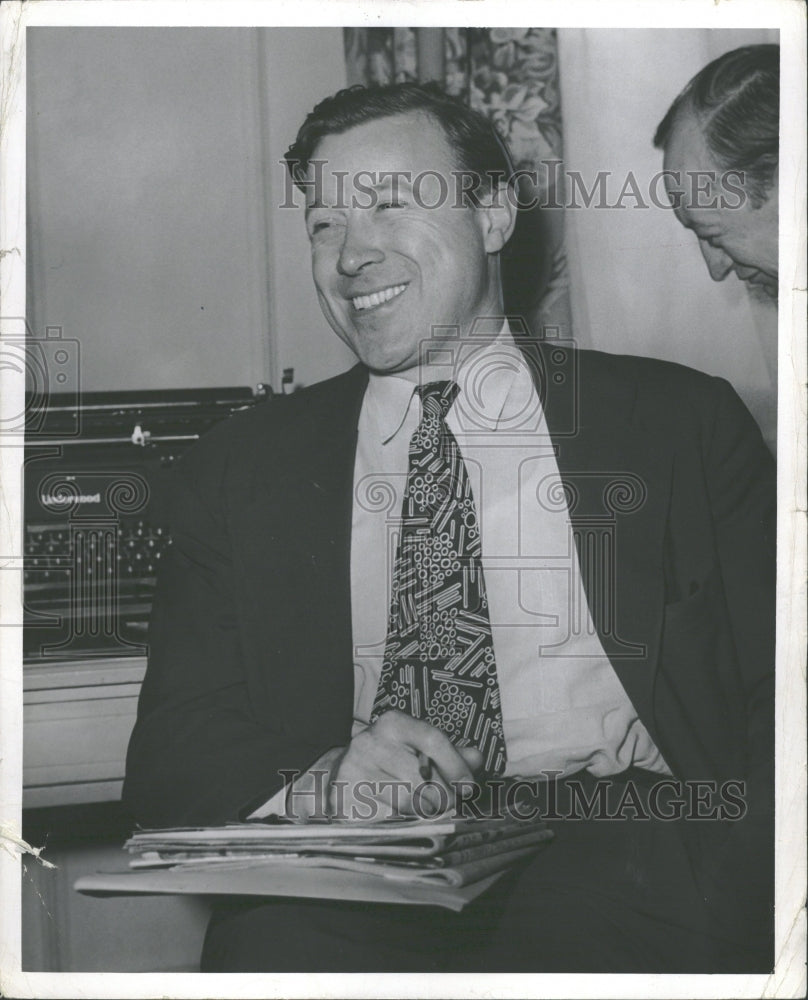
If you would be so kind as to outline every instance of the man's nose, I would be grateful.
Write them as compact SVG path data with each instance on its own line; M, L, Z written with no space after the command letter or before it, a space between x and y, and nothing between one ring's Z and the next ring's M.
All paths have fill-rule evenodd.
M355 275L368 265L375 263L381 263L384 259L384 253L374 236L373 230L369 220L351 219L346 226L344 240L339 254L338 265L339 272L346 275Z
M713 246L701 239L699 246L711 277L715 281L722 281L732 270L734 266L734 262L731 257L719 248Z

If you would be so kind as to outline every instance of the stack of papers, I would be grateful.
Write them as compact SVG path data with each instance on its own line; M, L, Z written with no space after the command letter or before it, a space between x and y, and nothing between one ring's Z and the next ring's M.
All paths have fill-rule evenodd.
M354 822L294 824L284 822L231 824L223 827L150 830L136 832L125 846L132 856L129 871L86 876L75 884L79 891L97 894L145 892L319 897L445 906L458 911L514 864L546 844L553 835L540 821L513 818L420 820L398 819L364 825Z

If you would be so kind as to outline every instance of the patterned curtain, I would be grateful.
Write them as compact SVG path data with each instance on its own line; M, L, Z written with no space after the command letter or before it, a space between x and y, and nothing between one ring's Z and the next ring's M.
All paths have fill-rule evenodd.
M539 28L345 28L344 42L349 84L382 84L412 80L438 80L451 95L460 97L491 119L510 151L516 167L529 173L520 180L520 203L537 202L537 208L520 210L516 231L503 257L503 280L507 313L521 316L536 336L571 337L568 272L564 241L563 191L561 187L563 153L556 30Z

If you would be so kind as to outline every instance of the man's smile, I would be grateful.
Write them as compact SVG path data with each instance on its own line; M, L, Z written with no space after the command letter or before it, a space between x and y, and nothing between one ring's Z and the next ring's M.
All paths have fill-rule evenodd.
M352 305L356 311L364 311L376 308L397 297L403 293L407 286L406 284L388 286L373 292L351 298Z

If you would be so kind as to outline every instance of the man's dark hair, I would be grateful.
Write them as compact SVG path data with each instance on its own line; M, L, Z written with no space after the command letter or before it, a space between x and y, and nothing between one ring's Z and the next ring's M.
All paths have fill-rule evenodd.
M723 55L706 66L691 80L674 101L655 133L654 146L661 149L666 145L680 114L691 112L698 122L710 151L722 169L744 171L748 195L753 205L760 205L766 198L778 166L779 130L779 45L762 44L739 48Z
M285 155L286 164L296 185L305 192L305 175L317 145L325 136L343 133L358 125L404 113L421 112L429 115L440 125L450 145L456 152L459 169L470 174L474 182L473 192L489 192L494 185L508 181L513 173L513 166L507 150L492 123L485 116L445 93L437 83L402 83L367 87L357 85L344 89L318 103L303 123L294 142ZM473 193L470 200L477 201Z

